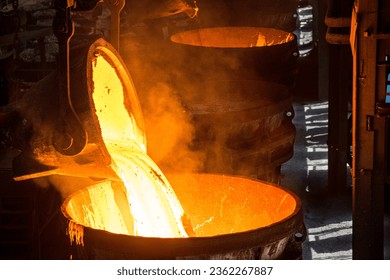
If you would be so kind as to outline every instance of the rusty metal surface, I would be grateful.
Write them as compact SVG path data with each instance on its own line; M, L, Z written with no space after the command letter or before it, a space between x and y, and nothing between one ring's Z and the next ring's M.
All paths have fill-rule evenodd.
M166 53L172 66L178 65L188 78L197 77L202 80L235 79L265 79L265 80L289 85L293 84L296 73L296 64L298 56L298 49L296 36L291 33L273 28L251 27L217 27L215 28L203 28L177 33L171 36L171 43L166 46ZM256 37L264 38L265 45L256 45ZM184 63L192 66L184 69L180 63ZM172 71L173 76L176 71Z
M349 27L351 23L351 14L354 1L352 0L343 1L333 0L328 0L327 3L327 10L325 18L325 24L330 27Z
M331 44L349 44L350 27L351 23L351 17L353 4L354 0L341 1L331 0L327 0L327 9L324 21L327 26L326 41Z
M253 177L272 182L277 183L279 175L278 167L292 157L295 137L295 129L291 122L294 116L292 105L292 97L287 87L282 85L264 81L250 80L209 81L195 86L198 90L186 89L182 99L192 119L195 130L195 136L192 142L192 150L200 152L205 152L206 156L203 168L203 172L235 174Z
M81 256L76 254L72 256L76 258L97 259L223 259L227 258L238 259L264 259L269 258L276 259L282 256L283 250L287 245L287 241L298 231L302 231L302 217L295 217L278 225L249 232L214 237L175 239L149 238L113 234L108 232L88 228L84 228L84 247L77 246L73 249L80 252ZM297 216L303 215L300 211Z
M270 28L244 27L219 27L217 28L206 28L176 33L171 38L171 42L166 49L169 64L176 70L168 70L172 75L172 80L192 118L196 132L192 145L196 151L205 151L207 157L204 172L219 172L252 176L278 183L278 167L292 156L295 130L289 126L293 117L292 100L290 89L295 80L298 51L296 37L287 32ZM191 66L183 70L183 62ZM274 137L274 132L282 138Z
M378 33L378 12L379 6L378 1L361 0L356 2L354 8L359 19L356 31L356 41L352 45L354 53L353 66L354 70L353 77L353 130L352 149L353 153L352 170L353 196L353 259L383 259L384 231L383 217L384 205L383 197L384 185L384 169L386 165L384 159L386 144L385 138L386 134L384 118L375 118L375 110L376 100L384 99L384 90L378 91L381 87L377 64L382 51L381 42L373 38L364 38L365 32Z
M98 248L81 249L83 256L89 258L92 256L97 259L130 259L155 259L165 259L188 260L246 260L289 259L298 255L297 259L299 259L299 249L297 249L286 251L290 241L288 237L282 239L263 246L258 246L242 249L238 248L234 250L228 251L218 249L214 252L205 253L193 251L194 255L191 252L196 245L196 248L199 244L187 247L188 253L181 255L167 255L163 254L159 255L148 255L146 256L141 253L141 255L133 255L128 252L116 252L112 251L110 252L104 249ZM215 242L214 240L203 241L201 248L204 248ZM164 247L170 245L169 243L164 245ZM158 246L160 244L153 244Z

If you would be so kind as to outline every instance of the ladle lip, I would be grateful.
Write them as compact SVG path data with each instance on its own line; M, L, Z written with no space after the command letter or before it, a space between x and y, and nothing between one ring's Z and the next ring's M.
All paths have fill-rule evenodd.
M126 65L117 50L109 43L101 38L99 38L91 43L88 49L86 68L88 98L90 107L89 116L92 120L95 126L95 139L97 138L99 143L98 147L109 164L111 161L111 157L104 143L100 123L96 111L95 104L93 98L94 87L93 76L93 65L97 56L102 56L113 68L118 76L123 87L124 105L129 114L133 115L139 129L143 135L143 139L139 140L143 143L139 143L140 146L146 146L146 139L144 119L140 103L135 86Z
M72 197L94 185L88 187L82 190L77 191L67 198L61 206L61 210L65 218L77 225L82 227L84 232L84 245L90 244L96 248L106 248L115 251L126 252L126 248L134 250L144 250L144 248L153 248L158 251L158 247L165 252L154 252L154 257L163 256L161 257L179 256L187 256L190 251L192 256L201 255L218 254L235 250L248 249L267 245L282 240L292 238L298 231L306 237L301 200L294 192L276 184L252 178L245 177L240 175L234 175L199 173L193 173L196 175L218 175L244 179L267 184L268 185L282 190L292 196L296 202L294 211L283 219L269 225L245 231L210 236L190 237L182 238L174 237L170 238L137 236L131 235L113 233L105 230L97 229L82 225L72 220L66 211L66 205ZM116 242L111 242L113 238Z
M192 47L223 49L255 49L267 47L273 47L289 43L297 39L294 33L275 28L265 27L241 26L221 26L219 27L210 27L194 29L189 30L176 33L170 36L170 41L178 45L184 45ZM278 42L271 43L268 45L256 46L256 44L248 44L250 38L252 41L255 35L262 35L265 37L273 37L274 39L278 36L283 37L283 41L279 38ZM223 41L215 41L216 36L222 35L227 38L235 36L240 43L247 40L246 45L239 45L241 46L221 42ZM213 43L210 43L210 38Z

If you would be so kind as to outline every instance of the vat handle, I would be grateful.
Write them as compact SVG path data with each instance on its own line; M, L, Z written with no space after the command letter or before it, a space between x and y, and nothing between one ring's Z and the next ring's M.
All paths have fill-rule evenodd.
M53 20L53 31L58 40L59 50L58 64L59 78L59 98L61 109L59 113L58 125L52 139L53 145L58 152L64 155L73 156L81 152L86 145L87 141L87 134L83 127L83 126L73 107L71 98L70 83L69 43L74 31L74 27L71 18L71 9L76 6L76 2L72 0L55 0L54 5L56 10L56 14Z

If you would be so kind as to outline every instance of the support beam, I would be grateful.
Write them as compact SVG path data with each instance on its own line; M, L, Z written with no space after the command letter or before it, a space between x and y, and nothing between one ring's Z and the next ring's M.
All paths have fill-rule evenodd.
M329 116L328 145L329 149L328 156L329 167L328 174L328 191L332 194L340 193L346 190L347 186L347 154L350 149L348 141L348 103L351 99L352 91L351 87L352 63L352 57L349 45L337 45L331 44L329 47L329 98Z
M385 120L375 116L375 104L381 98L378 92L377 66L378 62L378 42L376 38L364 36L369 32L373 34L378 34L378 0L356 0L354 9L357 13L357 29L351 28L352 35L356 34L356 43L352 44L354 48L353 71L353 135L352 139L353 161L352 179L353 187L353 259L384 259L384 225L383 221L384 203L384 172L385 164L384 160L385 140Z
M349 45L349 34L351 19L351 13L354 0L346 0L342 1L336 0L327 0L327 8L324 21L327 26L326 34L325 38L328 43L329 52L328 59L328 78L329 121L328 138L328 190L330 194L336 195L347 190L347 162L351 165L350 148L351 143L350 136L350 127L348 106L352 98L352 56L351 49Z

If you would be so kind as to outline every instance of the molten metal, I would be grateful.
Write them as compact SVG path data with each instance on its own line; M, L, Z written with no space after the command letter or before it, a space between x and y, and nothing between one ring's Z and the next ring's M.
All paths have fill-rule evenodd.
M158 167L146 153L146 142L144 134L138 127L132 112L127 111L123 95L124 89L116 70L121 64L111 64L98 50L95 54L95 60L92 66L93 94L92 95L93 103L100 127L104 143L113 161L111 167L122 180L127 190L127 195L130 205L130 209L134 224L128 233L132 235L163 237L184 237L188 236L182 221L184 212L169 183ZM124 233L124 226L121 222L119 233ZM114 220L118 218L111 215L110 220ZM109 210L114 205L106 205ZM101 212L102 216L108 214Z
M126 215L127 200L126 196L119 186L114 183L101 183L90 186L70 196L63 204L62 211L72 226L68 228L69 236L75 243L76 249L74 258L113 259L210 259L265 259L282 257L289 243L294 248L294 234L298 232L304 234L303 218L300 200L296 195L276 185L241 177L212 174L176 174L167 176L193 226L196 237L182 238L163 238L143 237L126 234L116 234L111 231L109 217L102 217L101 213L107 212L107 205L115 205L110 209L112 215L117 219L127 220ZM101 198L108 199L107 203L101 203ZM78 255L77 251L81 250L82 254ZM85 208L89 210L86 214ZM286 250L286 255L290 249Z

